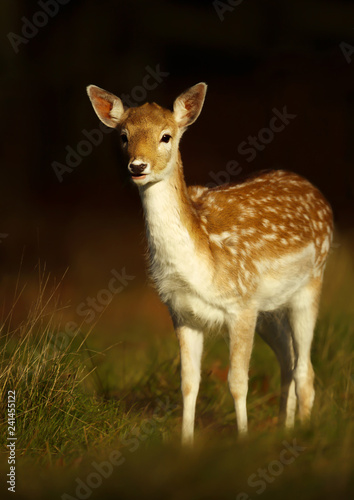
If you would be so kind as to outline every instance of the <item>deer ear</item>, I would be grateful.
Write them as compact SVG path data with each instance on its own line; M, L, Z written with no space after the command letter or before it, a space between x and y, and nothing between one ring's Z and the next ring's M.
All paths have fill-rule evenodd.
M174 117L177 123L180 128L185 128L192 124L198 117L202 109L206 93L207 87L206 83L198 83L183 93L175 100L173 108L174 113Z
M124 107L121 99L103 89L98 87L94 85L87 86L87 93L89 97L95 112L101 121L108 127L115 128L119 122L124 112Z

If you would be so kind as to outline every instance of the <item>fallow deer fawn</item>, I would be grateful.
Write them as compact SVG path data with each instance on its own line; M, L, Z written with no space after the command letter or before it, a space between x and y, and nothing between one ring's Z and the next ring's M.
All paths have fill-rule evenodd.
M331 208L321 193L304 178L286 171L264 171L241 182L216 187L186 186L178 143L183 133L199 116L204 102L207 86L200 82L175 99L172 112L154 103L126 109L118 97L92 84L87 90L95 112L104 124L117 129L121 146L132 181L138 186L144 210L150 257L151 273L163 302L168 306L180 345L183 407L182 443L193 443L196 399L199 387L204 332L213 329L223 330L228 333L230 345L229 387L234 400L239 433L247 433L246 399L248 388L248 371L255 329L275 352L281 367L281 388L280 417L289 428L294 424L297 397L301 421L309 418L314 399L313 374L310 352L326 258L331 245L333 224ZM267 312L280 310L274 317Z

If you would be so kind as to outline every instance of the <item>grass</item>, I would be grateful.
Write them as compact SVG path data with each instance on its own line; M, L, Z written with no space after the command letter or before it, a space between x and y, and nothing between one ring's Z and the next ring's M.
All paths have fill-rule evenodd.
M317 325L313 349L313 360L316 376L316 397L311 424L305 427L296 426L290 434L276 426L279 397L279 373L273 353L257 337L252 358L248 404L250 435L246 438L237 440L232 400L227 387L228 350L224 338L207 341L203 365L203 376L197 408L197 435L195 450L187 452L180 450L181 400L179 385L179 360L177 343L173 335L154 336L138 323L111 349L105 349L98 324L86 333L64 334L60 319L63 309L58 298L60 283L51 287L49 277L41 277L38 295L28 316L21 324L12 329L12 318L20 292L16 294L13 307L3 322L0 359L1 427L2 454L0 460L1 498L6 498L6 475L10 469L8 463L6 406L8 390L16 390L16 498L94 498L215 499L282 498L320 499L333 497L348 498L353 491L353 378L352 374L353 346L353 304L351 246L345 244L337 249L328 266L320 320Z

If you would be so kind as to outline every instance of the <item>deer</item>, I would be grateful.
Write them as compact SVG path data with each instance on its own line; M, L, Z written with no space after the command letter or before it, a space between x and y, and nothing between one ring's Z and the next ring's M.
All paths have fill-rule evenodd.
M333 219L331 207L319 190L302 176L285 170L265 170L248 176L236 182L210 187L186 185L179 146L181 138L187 128L197 120L204 103L207 85L202 82L191 87L175 99L172 111L152 102L136 107L125 107L119 97L95 85L87 86L87 93L97 116L107 126L117 130L125 170L139 191L143 209L147 236L150 273L162 302L167 305L179 344L181 369L181 387L183 404L182 427L182 444L193 445L197 396L199 390L204 339L208 332L220 332L228 337L230 355L228 383L234 403L238 433L245 436L248 429L246 400L248 391L249 367L255 332L273 349L280 366L281 381L279 422L287 428L293 428L297 409L301 424L309 421L314 400L314 372L311 361L311 347L318 310L324 270L333 236Z

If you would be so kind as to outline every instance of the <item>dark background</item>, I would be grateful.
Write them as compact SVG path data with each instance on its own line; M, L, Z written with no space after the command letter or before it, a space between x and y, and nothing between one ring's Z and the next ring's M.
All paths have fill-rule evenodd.
M208 94L202 114L183 139L181 148L187 182L205 184L211 181L210 172L222 172L230 160L237 160L245 173L264 168L285 168L306 176L322 190L333 206L338 232L352 232L354 189L354 61L344 55L341 44L354 45L354 3L348 1L246 0L224 12L222 21L212 1L152 0L146 1L72 0L58 7L58 13L47 21L37 13L44 10L39 2L4 0L0 4L1 46L1 122L0 232L3 236L0 241L1 293L7 298L22 260L21 275L30 283L39 260L56 277L69 268L62 294L74 305L106 285L112 269L123 269L137 277L131 285L137 294L145 280L143 221L138 194L119 170L115 134L107 135L60 183L52 167L53 161L65 164L67 145L75 150L85 137L82 133L98 127L98 120L87 97L85 87L92 82L118 95L136 93L136 86L141 86L148 66L169 73L155 89L147 91L146 99L171 108L175 96L200 80L208 83ZM238 145L250 135L257 135L260 129L268 126L274 107L280 110L284 107L297 116L250 164L237 151ZM44 23L33 36L17 46L17 54L9 39L9 32L23 37L24 23ZM140 308L154 309L155 301L136 295L134 300ZM22 299L24 309L30 300L31 283ZM124 314L127 308L119 306L117 314ZM43 0L44 4L55 6L54 0Z

